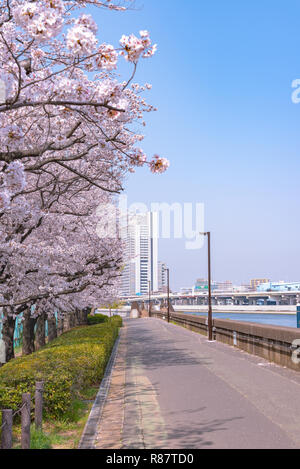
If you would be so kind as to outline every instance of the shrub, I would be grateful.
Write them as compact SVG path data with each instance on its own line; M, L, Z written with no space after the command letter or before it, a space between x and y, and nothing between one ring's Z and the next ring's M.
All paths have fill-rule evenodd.
M120 316L116 315L117 316L113 316L111 319L111 322L117 326L118 327L122 327L122 318Z
M88 315L88 325L92 325L99 324L105 322L107 322L109 319L109 317L102 314L97 314L93 315Z
M111 321L115 324L118 324L120 328L122 325L122 318L119 316L113 316L110 318L107 316L101 314L97 314L95 315L88 315L88 325L102 324L102 323L106 322Z
M62 335L38 351L30 355L12 360L0 369L0 408L11 408L15 410L20 407L22 393L29 391L33 397L36 381L45 381L44 404L45 415L51 418L59 418L68 413L74 400L80 398L80 392L89 387L100 383L113 346L118 334L118 329L122 324L121 318L112 318L107 321L92 327L88 326L76 328Z

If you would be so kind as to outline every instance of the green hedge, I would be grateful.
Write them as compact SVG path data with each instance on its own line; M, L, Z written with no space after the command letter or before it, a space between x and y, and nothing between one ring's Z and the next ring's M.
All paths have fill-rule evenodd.
M102 378L115 341L118 335L118 330L123 320L119 317L114 317L99 325L76 328L62 335L39 351L27 356L15 359L0 368L0 408L10 408L15 410L21 406L21 394L28 391L34 397L35 381L45 381L44 404L45 416L52 418L61 418L68 412L74 400L80 398L80 392L94 385L98 385Z
M108 316L101 314L97 314L93 315L88 315L88 324L90 325L101 324L110 320L112 321L116 321L118 323L122 324L122 318L119 316L112 316L110 319Z
M91 325L100 324L108 321L109 319L109 317L102 314L97 314L95 315L88 315L88 324Z
M119 316L118 315L111 317L110 320L112 323L113 324L118 327L122 327L123 323L122 318Z

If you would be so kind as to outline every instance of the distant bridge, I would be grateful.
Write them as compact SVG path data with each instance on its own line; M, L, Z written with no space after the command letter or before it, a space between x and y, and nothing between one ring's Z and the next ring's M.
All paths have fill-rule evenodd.
M294 306L300 303L300 291L276 292L227 292L212 292L212 306L224 306L228 305L239 306L266 306L270 305L279 306ZM177 310L176 306L203 306L208 305L208 293L201 292L190 295L170 294L170 302ZM129 305L134 302L149 304L149 295L144 296L137 296L123 297L120 299ZM152 304L163 305L167 303L167 294L151 294L150 300Z

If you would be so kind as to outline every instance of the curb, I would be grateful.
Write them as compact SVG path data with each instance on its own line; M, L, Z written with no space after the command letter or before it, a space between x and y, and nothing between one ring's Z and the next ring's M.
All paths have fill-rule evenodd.
M77 449L95 449L95 440L98 427L99 420L101 419L103 409L107 396L110 385L111 380L111 376L113 367L117 353L120 339L120 333L115 343L102 380L100 386L99 390L90 413L88 420L86 424Z

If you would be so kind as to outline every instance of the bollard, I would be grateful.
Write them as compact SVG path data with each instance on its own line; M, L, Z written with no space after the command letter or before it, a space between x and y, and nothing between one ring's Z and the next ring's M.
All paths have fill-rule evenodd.
M21 448L24 449L30 449L30 436L31 414L31 397L29 393L25 393L23 394L22 395L22 400L21 423Z
M12 409L5 409L3 410L2 411L2 426L1 445L1 449L11 449L12 447L12 433L13 417L13 413Z
M42 430L43 407L43 400L44 382L36 382L35 399L35 428L41 430Z

